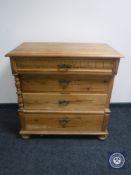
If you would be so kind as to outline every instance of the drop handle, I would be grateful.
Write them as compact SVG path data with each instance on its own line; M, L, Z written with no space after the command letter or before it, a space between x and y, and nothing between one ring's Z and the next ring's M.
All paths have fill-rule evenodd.
M65 128L67 124L68 124L70 120L69 121L68 117L63 117L65 118L59 119L59 121L60 125L64 128Z
M65 106L69 104L69 101L63 100L62 100L58 101L59 106L60 105L64 105Z
M71 81L69 80L59 80L59 84L63 87L61 88L66 88L69 84Z
M67 70L73 67L72 66L71 64L59 64L57 65L59 69L63 70Z

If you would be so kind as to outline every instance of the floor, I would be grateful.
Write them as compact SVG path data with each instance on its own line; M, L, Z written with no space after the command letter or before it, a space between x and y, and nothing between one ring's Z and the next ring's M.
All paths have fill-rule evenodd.
M17 108L0 108L0 175L97 175L130 175L131 173L131 106L126 105L122 106L123 105L111 106L111 113L109 129L109 138L105 141L101 141L94 137L33 137L28 140L23 140L19 137L18 133L19 129L19 123L18 119ZM126 160L124 168L117 169L111 168L109 164L109 155L115 152L120 152L124 155Z

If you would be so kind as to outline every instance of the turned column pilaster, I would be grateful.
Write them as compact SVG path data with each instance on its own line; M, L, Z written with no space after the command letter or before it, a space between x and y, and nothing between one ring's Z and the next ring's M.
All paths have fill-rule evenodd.
M15 85L17 90L18 100L19 110L22 110L24 105L23 104L23 99L21 90L20 79L18 74L16 74L14 75L15 79Z

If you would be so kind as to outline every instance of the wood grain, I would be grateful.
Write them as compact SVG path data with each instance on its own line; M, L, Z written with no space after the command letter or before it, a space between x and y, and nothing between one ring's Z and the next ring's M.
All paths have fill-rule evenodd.
M72 92L79 92L83 93L87 92L94 93L107 93L108 87L110 80L110 78L106 76L99 77L89 76L79 76L81 75L75 76L71 76L62 74L60 75L53 75L35 74L21 74L20 76L21 80L21 84L22 92L59 92L63 93Z
M106 139L108 134L108 124L110 111L109 109L111 96L114 80L114 78L118 71L120 58L124 56L107 44L79 43L23 43L15 49L7 54L5 55L10 57L12 73L15 77L19 106L20 126L20 133L24 139L29 138L31 134L50 135L98 135L99 139Z
M92 111L99 110L104 110L107 98L107 94L84 94L72 93L68 94L50 93L23 93L24 105L24 109L40 109L46 111L66 111L85 111L94 110Z
M87 58L85 58L81 59L77 57L73 58L66 58L62 59L58 58L54 59L55 58L33 57L29 59L25 58L22 58L24 57L18 58L19 57L15 58L16 62L17 71L19 72L26 71L24 72L33 71L57 71L61 72L74 71L92 70L108 70L112 71L114 66L114 62L113 59L108 59L104 60L100 59L96 59L92 58L93 59Z
M41 57L46 56L50 57L51 56L55 58L56 57L62 57L60 58L67 57L88 57L113 58L119 58L123 57L123 55L108 45L107 44L97 43L23 43L15 49L7 54L5 55L8 57L21 57L25 56L32 57L37 56Z
M48 135L52 135L50 136L55 135L55 136L58 135L62 135L62 136L67 135L74 136L72 135L77 135L81 136L80 135L86 136L90 135L89 136L99 135L97 136L101 136L105 135L104 136L108 135L108 131L90 131L92 132L88 131L52 131L54 130L50 131L40 131L36 130L38 131L31 130L33 131L22 130L21 129L19 133L20 133L23 139L23 134L25 139L25 135L26 136L27 136L26 138L29 138L29 135L42 135L40 136Z
M29 114L29 113L24 116L25 124L25 130L29 130L29 131L33 130L40 131L58 131L56 130L63 131L90 131L90 132L102 131L102 124L104 119L104 115L92 115L86 115L78 114L80 115L74 114L76 115L62 114L41 114L34 113L36 114Z

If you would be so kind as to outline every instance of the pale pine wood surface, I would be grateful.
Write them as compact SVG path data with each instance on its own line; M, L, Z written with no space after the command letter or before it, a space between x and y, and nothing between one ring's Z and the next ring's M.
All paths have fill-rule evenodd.
M99 111L104 110L106 104L107 94L84 94L72 93L68 94L50 93L23 93L22 96L23 96L24 106L25 109L39 109L45 111L67 111L88 111L92 110L96 111L101 110Z
M123 55L108 45L103 43L104 44L98 43L22 43L22 44L12 51L5 55L8 57L19 57L24 56L28 57L37 56L43 57L44 56L51 57L49 56L58 57L98 57L103 58L101 57L108 58L118 58L123 57Z
M120 58L124 56L106 44L101 44L69 43L24 43L7 54L11 59L11 64L12 72L15 76L15 80L18 97L20 122L21 126L20 133L24 138L29 138L29 134L59 134L66 135L64 134L75 135L98 135L100 139L104 139L107 137L108 123L110 111L109 108L111 95L113 86L114 78L117 73Z
M104 119L104 115L94 114L96 115L90 115L86 114L86 115L68 114L39 114L35 113L33 114L27 114L24 116L25 124L25 129L31 131L31 130L42 131L63 131L69 131L67 132L74 131L80 131L78 132L84 131L88 131L93 132L100 131L102 130L102 126L101 123L102 123Z
M46 58L42 57L42 58L37 57L33 57L29 59L21 57L20 59L16 58L15 61L17 71L36 71L40 70L51 71L71 71L75 70L77 71L81 71L85 69L90 70L96 69L97 70L112 70L114 65L114 63L113 59L108 59L104 60L100 59L93 59L95 58L90 59L84 58L86 59L74 58L65 58L61 59L59 58L55 58L55 59L51 57L52 58ZM66 66L68 67L63 67Z
M101 77L98 79L98 77L96 78L89 76L71 76L62 74L58 76L59 75L53 75L35 74L22 74L21 76L20 74L21 84L21 88L23 92L54 92L67 93L74 92L89 93L87 92L94 93L98 93L103 92L107 93L109 81L110 81L109 77L105 76Z

